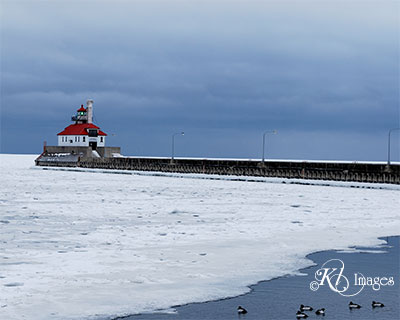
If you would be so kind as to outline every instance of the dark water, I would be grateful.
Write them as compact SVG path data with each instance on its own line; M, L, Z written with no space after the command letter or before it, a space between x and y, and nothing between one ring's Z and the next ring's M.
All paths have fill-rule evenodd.
M296 319L295 314L301 304L310 305L315 308L325 307L326 311L326 316L318 316L313 312L306 312L310 319L356 319L393 320L400 319L400 258L399 253L400 237L383 238L388 244L377 248L357 248L363 250L372 250L381 253L346 253L334 251L326 251L312 254L307 257L311 259L318 265L301 270L307 276L289 276L259 283L251 287L252 291L247 294L233 298L203 303L196 303L175 307L176 314L166 314L158 313L137 315L123 318L131 320L223 320L282 319ZM348 277L350 283L354 285L354 273L360 272L366 277L394 277L394 286L381 286L380 290L374 291L370 286L366 286L358 295L351 297L343 297L329 288L327 282L316 291L310 290L310 283L314 280L315 272L322 264L331 259L341 259L344 264L343 274ZM248 309L247 315L239 316L236 311L238 304ZM348 306L349 300L359 304L363 307L356 310L349 310ZM372 308L371 304L372 300L379 301L385 304L384 308ZM360 287L352 286L359 289Z

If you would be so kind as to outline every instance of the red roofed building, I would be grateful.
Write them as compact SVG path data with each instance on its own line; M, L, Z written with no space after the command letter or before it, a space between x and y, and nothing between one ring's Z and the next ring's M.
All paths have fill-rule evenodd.
M105 138L107 134L100 130L100 128L92 123L93 113L93 101L88 99L86 110L82 105L77 111L76 115L71 118L75 123L68 126L62 132L58 133L58 146L71 146L86 147L90 146L94 151L98 147L105 147Z

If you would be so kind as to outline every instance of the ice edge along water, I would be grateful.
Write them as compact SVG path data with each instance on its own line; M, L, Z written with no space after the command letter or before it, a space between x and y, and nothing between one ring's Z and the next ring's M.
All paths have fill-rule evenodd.
M383 243L378 237L398 234L400 227L398 190L379 190L355 188L337 188L281 183L250 183L242 181L195 179L190 175L178 174L162 178L144 173L129 175L88 172L45 170L31 170L34 156L0 155L1 180L0 199L1 210L0 223L0 318L15 319L101 319L161 309L196 301L198 302L239 295L248 291L248 285L294 272L313 263L304 257L311 252L332 249L346 249L353 245L374 246ZM189 179L176 179L184 176Z

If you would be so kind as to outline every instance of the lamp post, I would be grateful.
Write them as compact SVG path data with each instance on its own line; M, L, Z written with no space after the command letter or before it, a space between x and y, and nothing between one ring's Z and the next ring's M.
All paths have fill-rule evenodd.
M182 135L183 137L184 133L185 132L180 132L178 133L174 133L172 136L172 148L171 159L171 163L175 162L174 161L175 145L175 136L178 135Z
M388 159L387 164L389 167L390 163L390 155L391 139L391 133L396 130L400 130L400 126L399 128L393 128L389 130L388 135Z
M264 166L265 158L265 146L266 134L270 133L273 134L277 134L277 131L275 130L268 130L270 131L266 131L263 133L263 137L262 154L262 163Z

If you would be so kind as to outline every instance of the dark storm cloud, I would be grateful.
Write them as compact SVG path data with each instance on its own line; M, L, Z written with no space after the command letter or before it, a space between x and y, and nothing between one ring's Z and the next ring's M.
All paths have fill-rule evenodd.
M192 1L136 2L63 1L59 2L7 2L3 2L1 69L2 152L37 152L42 139L55 144L55 134L68 124L69 118L76 108L88 98L94 98L96 120L106 132L117 134L109 139L110 143L121 145L127 154L168 155L170 134L184 129L188 134L180 142L186 155L259 157L259 136L265 129L278 128L280 134L273 137L271 155L275 157L383 159L387 129L399 126L399 60L397 3L392 2L326 1L320 2L196 2Z

